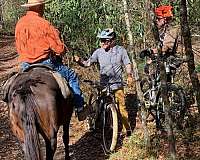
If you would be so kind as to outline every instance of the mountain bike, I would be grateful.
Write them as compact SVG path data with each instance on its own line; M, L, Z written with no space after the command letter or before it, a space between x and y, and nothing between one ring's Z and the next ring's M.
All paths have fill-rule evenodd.
M118 138L118 114L117 110L118 110L114 95L111 89L111 85L115 83L109 83L105 85L101 85L98 81L85 80L82 82L85 82L92 86L94 90L90 96L89 95L89 100L88 105L90 108L90 112L87 118L87 122L89 126L90 130L99 130L102 134L103 146L105 153L109 153L114 151L116 147Z
M145 106L147 108L149 115L153 115L152 116L155 120L157 129L164 129L165 117L165 108L163 100L161 96L161 88L160 73L160 69L157 56L151 55L151 53L150 52L147 56L151 59L151 68L149 71L147 67L145 69L148 78L145 78L141 80L141 88L143 92L144 96ZM171 119L174 123L173 127L181 127L186 111L186 97L184 91L182 87L174 83L174 79L176 72L177 68L179 68L182 63L185 62L183 59L173 56L166 57L168 56L162 58L163 62L164 62L166 74L167 76L167 86L169 103Z

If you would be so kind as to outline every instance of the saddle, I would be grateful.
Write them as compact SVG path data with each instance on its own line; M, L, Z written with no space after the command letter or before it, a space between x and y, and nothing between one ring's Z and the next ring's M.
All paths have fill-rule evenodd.
M62 94L65 99L70 96L71 92L67 81L61 76L61 74L55 71L53 71L53 70L50 66L42 64L33 64L31 65L30 66L30 67L24 70L14 74L14 75L12 74L10 78L4 83L2 88L3 92L3 96L2 100L5 102L8 102L8 95L10 88L11 85L16 78L25 72L27 72L35 68L43 68L47 69L48 73L49 71L55 79L57 83L58 84Z

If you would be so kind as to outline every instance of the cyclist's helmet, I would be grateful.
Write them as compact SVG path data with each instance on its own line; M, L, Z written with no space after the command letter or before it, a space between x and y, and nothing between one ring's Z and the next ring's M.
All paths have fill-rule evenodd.
M105 29L98 34L97 37L101 39L112 39L116 37L116 33L112 30L114 29L108 28L106 29Z
M155 13L157 17L165 18L169 18L173 17L173 12L172 14L173 7L169 5L163 5L161 6L160 6L156 8L155 9Z

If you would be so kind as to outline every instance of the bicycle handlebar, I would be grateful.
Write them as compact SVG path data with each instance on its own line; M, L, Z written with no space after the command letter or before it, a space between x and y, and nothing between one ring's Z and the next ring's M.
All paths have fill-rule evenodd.
M99 81L94 81L85 79L84 81L83 79L83 82L88 83L90 85L95 87L96 88L102 88L109 87L114 84L122 84L124 86L128 85L124 82L109 82L105 84L104 84Z

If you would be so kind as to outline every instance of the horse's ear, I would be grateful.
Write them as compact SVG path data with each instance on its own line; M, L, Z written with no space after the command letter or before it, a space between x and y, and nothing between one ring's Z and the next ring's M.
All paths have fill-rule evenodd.
M17 76L19 74L14 74L16 75L13 75L4 83L2 88L3 92L3 95L2 100L7 103L8 101L8 96L10 88L11 85Z

